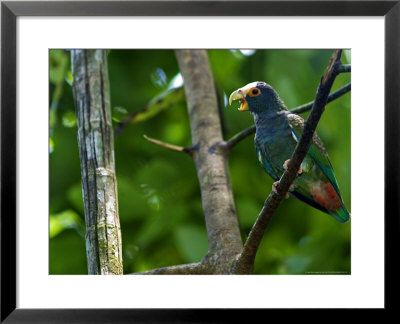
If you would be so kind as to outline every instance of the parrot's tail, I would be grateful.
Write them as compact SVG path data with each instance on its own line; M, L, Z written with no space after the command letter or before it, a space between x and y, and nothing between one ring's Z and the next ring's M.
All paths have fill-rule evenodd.
M341 208L335 211L331 210L328 211L330 215L331 215L338 221L342 223L344 223L350 220L350 214L347 210L345 206L342 204Z

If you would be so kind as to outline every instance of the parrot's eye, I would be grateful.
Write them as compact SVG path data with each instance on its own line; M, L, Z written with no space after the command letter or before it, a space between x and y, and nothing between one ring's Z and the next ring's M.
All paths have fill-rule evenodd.
M261 93L260 89L256 88L252 88L248 93L249 96L251 97L255 97L261 94Z

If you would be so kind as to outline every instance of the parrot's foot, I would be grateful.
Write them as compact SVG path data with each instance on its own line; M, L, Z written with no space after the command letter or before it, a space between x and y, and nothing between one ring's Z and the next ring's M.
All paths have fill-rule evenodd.
M288 168L288 164L290 161L290 159L289 159L285 161L283 165L283 167L286 171ZM303 169L301 165L300 166L298 172L297 170L297 175L299 175L303 173Z
M272 187L272 191L277 192L276 187L279 182L280 181L277 181L273 183ZM294 184L291 184L289 188L289 191L293 191L294 189ZM289 192L286 192L285 197L287 200L290 197Z

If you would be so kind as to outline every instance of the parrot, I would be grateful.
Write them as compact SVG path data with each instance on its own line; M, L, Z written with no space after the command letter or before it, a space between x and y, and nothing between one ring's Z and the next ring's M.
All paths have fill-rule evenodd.
M238 99L240 103L239 111L248 111L252 113L256 129L254 141L256 156L265 172L274 180L273 190L284 172L299 140L306 121L300 116L289 111L276 91L268 83L257 81L248 84L232 93L229 98L229 104ZM296 177L289 190L289 194L301 201L321 211L334 217L338 222L345 223L350 219L350 215L343 202L331 162L322 141L315 132L309 149L299 169Z

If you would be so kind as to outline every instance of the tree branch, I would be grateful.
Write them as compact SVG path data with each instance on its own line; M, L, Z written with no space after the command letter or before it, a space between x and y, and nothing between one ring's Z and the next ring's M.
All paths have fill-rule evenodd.
M340 73L346 73L351 72L351 64L340 64L342 65L338 66L337 71L338 75Z
M266 229L272 217L296 176L301 163L306 155L316 128L327 102L328 96L335 78L338 73L337 69L340 64L341 50L335 50L322 77L311 112L306 122L303 132L289 163L287 168L276 187L276 191L272 191L266 200L262 209L255 223L252 228L246 241L242 252L233 266L233 272L238 274L253 273L255 257L260 243Z
M227 141L219 144L223 149L227 150L228 154L231 151L234 146L244 139L250 135L255 133L255 125L252 125L238 133L232 137Z
M106 52L102 50L71 50L71 64L74 77L73 89L77 118L82 184L86 226L86 244L88 268L88 274L122 274L123 270L122 263L122 246L120 224L118 212L118 206L117 187L115 171L114 150L110 103L110 95L107 66Z
M232 260L242 251L242 243L229 175L226 155L218 149L214 149L216 144L223 142L217 98L213 79L205 50L175 50L181 72L184 80L184 88L187 100L192 139L198 149L194 157L197 172L200 185L202 204L206 223L209 245L209 252L202 262L215 265L214 273L229 273Z
M255 133L255 125L252 125L233 136L227 141L224 143L224 147L226 147L230 151L237 144L248 136ZM327 100L327 104L342 96L351 90L351 83L349 83L330 94ZM290 111L297 114L305 112L311 110L312 107L315 101L312 101L297 107L290 109Z
M329 95L327 102L327 104L345 94L351 90L351 83L349 83ZM314 101L310 102L302 105L291 109L291 112L298 114L301 113L308 111L313 107Z
M132 275L139 275L137 274L144 275L180 275L185 274L183 275L194 274L212 274L211 268L206 265L202 263L192 263L190 264L186 264L166 267L154 269L147 271L135 273L132 273Z

